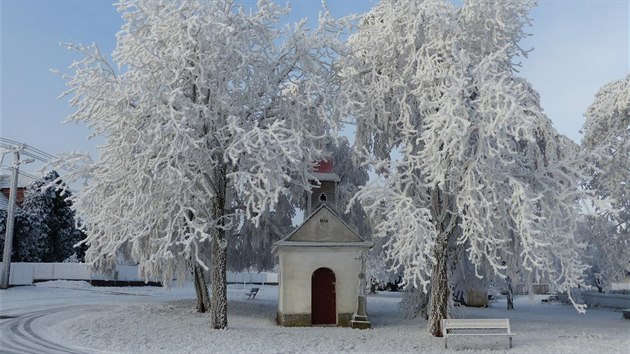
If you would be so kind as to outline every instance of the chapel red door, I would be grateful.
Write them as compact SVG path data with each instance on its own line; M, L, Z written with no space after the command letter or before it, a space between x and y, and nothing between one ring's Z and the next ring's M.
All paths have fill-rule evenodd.
M335 276L333 271L327 268L319 268L312 274L312 290L311 294L312 304L312 324L337 324L336 305Z

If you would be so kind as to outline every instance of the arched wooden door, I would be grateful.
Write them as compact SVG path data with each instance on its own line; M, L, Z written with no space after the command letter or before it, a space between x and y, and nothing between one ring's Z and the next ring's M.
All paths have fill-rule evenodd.
M312 275L311 293L312 305L312 324L337 324L336 305L335 274L331 269L325 268L319 268Z

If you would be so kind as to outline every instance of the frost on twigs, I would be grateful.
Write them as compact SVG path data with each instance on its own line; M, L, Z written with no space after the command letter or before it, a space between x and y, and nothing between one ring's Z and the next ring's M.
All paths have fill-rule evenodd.
M174 1L164 2L131 0L118 3L124 23L118 35L113 64L109 63L96 46L70 45L84 58L72 64L66 77L68 89L64 94L75 110L66 120L85 123L95 135L102 136L106 141L100 149L100 158L83 171L90 176L89 183L77 196L75 206L84 222L89 248L85 259L96 268L112 267L118 251L127 252L146 277L160 277L167 285L174 277L183 278L191 261L208 269L208 244L215 239L223 241L225 232L237 226L244 214L246 222L258 222L262 215L270 212L289 187L311 188L306 176L312 162L324 157L322 138L337 130L336 118L330 114L332 101L336 96L335 74L331 69L332 58L342 46L335 33L344 25L323 14L316 30L309 30L303 22L287 27L278 26L280 19L289 9L261 0L257 10L248 11L230 1Z
M68 189L68 184L75 183L80 183L86 186L92 174L94 166L94 161L88 153L74 152L70 153L62 153L57 155L40 168L39 173L43 173L48 170L61 170L65 171L64 176L64 180L68 183L59 184L54 181L43 187L48 188L53 187L62 188L64 192Z
M403 270L403 281L413 283L416 288L426 289L430 273L431 261L418 263L419 258L430 260L433 256L432 252L436 235L435 227L430 221L430 209L420 206L409 191L401 188L403 184L393 176L389 175L388 178L376 180L361 188L352 201L360 203L367 214L379 218L374 228L374 235L378 237L389 238L383 246L387 251L387 260L391 264L390 269L394 271Z
M609 288L611 283L623 279L626 272L630 272L630 74L623 79L611 82L599 90L592 105L587 110L585 123L582 129L583 135L582 146L588 154L587 177L583 181L584 187L593 192L592 205L595 214L586 218L587 229L581 235L591 247L589 263L593 265L593 271L597 276L597 287Z
M437 291L445 285L434 286L433 266L445 267L438 257L455 257L442 249L453 238L466 249L465 255L476 268L477 276L494 275L506 277L504 262L517 258L525 273L535 272L548 279L562 292L581 285L586 267L582 261L583 245L573 237L579 209L575 205L584 194L577 182L584 179L578 146L558 133L543 112L536 92L526 80L515 75L516 57L528 53L517 44L526 34L523 28L529 21L527 14L533 5L532 1L466 2L459 9L446 0L383 1L363 17L357 32L349 38L350 48L341 65L343 109L357 121L357 145L366 149L381 180L362 188L355 197L376 222L376 235L388 238L388 257L404 270L404 281L425 287L428 280ZM444 271L438 278L446 279Z

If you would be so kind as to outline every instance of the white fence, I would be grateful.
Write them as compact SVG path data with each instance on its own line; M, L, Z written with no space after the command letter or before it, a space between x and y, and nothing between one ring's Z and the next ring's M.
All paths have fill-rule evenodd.
M581 296L584 302L590 307L594 306L614 308L630 308L630 295L618 294L608 294L593 292L582 292Z
M241 273L227 272L227 283L242 283L271 284L278 284L278 273L264 272L259 273L255 272L239 272Z
M35 281L58 280L82 280L89 281L93 280L106 281L135 282L142 282L145 280L138 276L138 266L130 266L118 265L112 274L93 273L86 264L80 263L25 263L13 262L11 265L10 277L9 281L10 285L32 285ZM228 283L265 283L277 284L278 280L277 273L261 272L263 273L251 272L244 272L238 273L228 272L227 277ZM0 272L4 264L0 263Z
M121 265L116 268L116 271L110 274L93 273L86 264L80 263L29 263L13 262L11 264L10 277L9 281L10 285L32 285L35 281L58 280L84 280L89 281L93 280L116 281L121 281L125 282L132 281L144 281L138 274L137 266L125 266ZM2 262L0 269L4 266Z

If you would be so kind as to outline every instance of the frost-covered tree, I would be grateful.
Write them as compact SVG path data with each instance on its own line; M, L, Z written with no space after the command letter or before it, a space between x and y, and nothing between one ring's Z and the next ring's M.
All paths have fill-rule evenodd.
M21 207L16 208L14 223L14 230L11 261L16 262L42 262L50 254L49 249L49 242L50 228L47 222L53 218L52 210L53 206L54 192L47 192L41 193L31 185L27 189L24 202ZM6 232L6 228L7 212L3 209L0 213L0 246L4 247L4 239Z
M303 187L296 188L288 183L289 193L281 196L273 210L261 215L258 225L241 220L236 223L240 226L234 229L233 241L228 246L229 258L229 268L236 271L247 269L254 269L258 271L271 270L276 265L272 253L273 244L289 234L295 227L294 223L299 223L303 220L295 220L299 210L303 211L306 207L305 202L306 193ZM367 166L359 166L352 160L353 152L347 138L343 137L337 142L328 142L325 149L334 162L334 172L339 176L340 180L337 186L337 201L340 217L359 232L362 237L371 239L371 232L364 212L360 205L355 204L349 213L343 213L350 200L360 187L366 184L368 180ZM377 263L381 258L368 263Z
M386 265L384 250L382 246L385 240L381 239L373 239L372 221L366 213L361 204L351 202L354 195L358 192L360 188L366 185L369 179L368 168L367 164L360 164L355 157L356 153L346 138L342 137L337 145L329 144L329 149L332 153L333 165L334 172L339 176L340 180L337 186L337 204L340 217L350 226L354 228L363 239L373 241L373 246L367 254L366 265L366 277L370 286L370 292L375 292L377 284L396 283L399 278L397 274L390 271Z
M27 188L24 200L16 212L14 225L13 252L12 260L18 262L61 262L76 254L78 260L82 260L83 254L82 249L73 247L84 238L84 234L76 227L75 214L71 207L71 203L68 198L72 195L70 191L64 190L64 184L57 172L52 171L43 178L34 182ZM0 223L3 231L6 224L6 211L0 214Z
M48 210L43 214L40 209L33 210L33 213L29 213L18 207L15 213L13 243L11 260L14 262L42 262L45 255L48 255L48 240L49 229L45 221L49 215ZM0 247L4 247L4 240L6 232L6 224L7 212L1 209L0 216Z
M381 215L375 229L376 236L389 237L387 252L395 267L403 269L403 279L429 292L429 332L441 336L440 319L447 317L448 283L449 242L455 237L457 243L466 245L466 255L475 268L475 274L494 273L504 278L511 258L516 258L524 271L546 274L562 292L580 285L585 268L579 255L583 245L574 239L578 172L575 161L577 146L556 132L540 107L538 95L525 80L514 75L515 56L527 54L517 44L525 35L523 28L528 22L527 14L533 5L531 1L467 1L459 8L444 0L385 0L363 17L356 34L349 39L351 53L343 62L343 107L357 122L357 143L368 152L379 178L360 191L355 198L371 216Z
M228 268L234 271L252 270L263 271L271 270L276 266L272 251L273 244L287 235L293 230L293 219L296 213L296 205L291 199L289 195L281 195L274 209L261 216L259 223L257 225L247 221L242 214L238 223L239 227L235 228L231 237L233 241L228 245ZM305 193L302 187L298 192Z
M616 227L611 221L599 214L587 215L579 222L576 234L579 239L588 245L586 252L586 262L590 267L586 274L585 282L589 285L597 288L600 293L610 289L611 282L619 280L624 277L625 269L621 263L619 258L625 251L626 245L613 242L618 239ZM609 240L613 241L612 247L607 247L605 243ZM620 251L614 247L621 247ZM618 253L610 253L611 250Z
M35 181L29 188L22 206L25 213L35 220L41 215L48 217L43 220L48 229L46 241L47 252L42 257L42 262L62 262L75 254L82 260L84 248L75 246L86 237L78 227L75 212L72 208L72 192L68 190L62 179L56 171L52 171L41 180Z
M346 221L350 226L354 227L361 237L368 240L372 238L372 231L370 227L364 209L358 204L351 204L350 201L359 188L367 183L369 179L368 170L368 166L359 164L354 157L355 153L349 143L348 138L342 137L337 144L329 144L328 150L331 152L333 163L333 171L339 176L339 180L336 191L338 209L340 213L340 217Z
M52 244L51 240L54 236L52 230L54 214L53 209L54 205L55 193L52 189L48 190L39 190L44 181L39 182L28 187L19 213L16 214L15 232L14 239L17 239L16 255L19 260L25 262L51 262L53 253L50 247ZM80 238L74 242L79 242Z
M71 46L86 56L71 66L72 73L67 76L71 106L77 109L67 120L86 123L93 133L104 137L106 142L100 149L100 159L82 171L90 174L90 182L76 198L75 206L81 217L87 237L86 261L96 268L112 268L117 250L127 248L144 276L159 276L168 285L175 275L181 280L192 263L210 269L212 287L210 315L212 328L227 328L226 259L229 232L242 220L258 224L286 192L288 182L309 189L308 172L324 154L322 142L328 133L337 129L329 107L337 88L330 58L339 49L336 26L324 11L315 30L308 30L304 20L292 26L279 26L279 19L289 11L268 1L259 1L257 10L246 10L228 0L158 2L129 0L117 4L124 21L113 57L117 70L105 59L96 46ZM202 252L210 246L210 265Z
M366 278L370 286L370 292L375 294L377 285L383 285L389 283L396 283L400 280L398 274L387 267L383 245L388 240L381 238L373 238L373 224L378 216L373 215L370 219L361 205L352 201L353 196L369 181L368 165L358 163L357 152L349 145L349 141L345 138L341 138L339 145L330 147L334 164L334 172L341 178L337 187L337 203L341 218L358 232L363 239L372 241L373 245L367 254L366 265Z
M595 192L594 205L598 215L587 218L586 241L590 244L591 252L597 258L591 260L599 282L598 287L608 288L611 282L617 281L625 276L626 272L630 272L630 74L623 79L612 82L601 88L596 95L594 103L589 107L585 115L586 121L582 130L583 134L582 147L591 155L589 176L585 181L585 187ZM597 255L606 255L598 258Z

